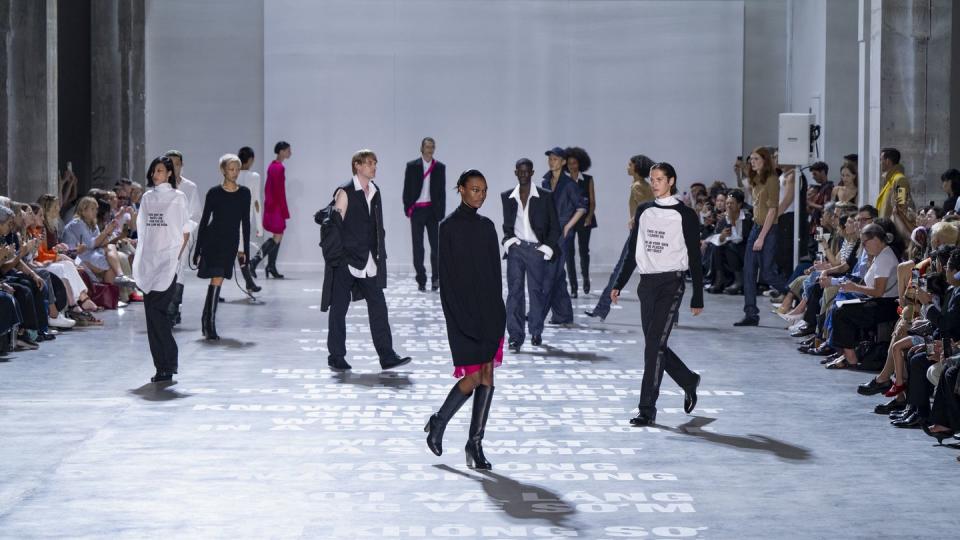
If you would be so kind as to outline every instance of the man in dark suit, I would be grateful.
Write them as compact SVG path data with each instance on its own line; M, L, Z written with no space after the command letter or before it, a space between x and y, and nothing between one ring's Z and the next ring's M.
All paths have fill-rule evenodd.
M381 195L373 179L376 173L377 157L371 150L359 150L352 158L353 178L338 188L334 198L334 209L342 216L336 222L340 255L337 261L327 261L331 271L325 273L321 310L329 308L327 345L328 349L328 365L331 370L340 372L352 369L346 361L346 315L351 300L365 299L373 343L383 369L391 369L411 362L409 357L402 358L394 351L386 303L383 290L386 286L386 258Z
M560 229L551 191L532 186L533 164L529 159L524 158L516 161L515 172L518 182L516 187L501 193L503 208L503 244L506 251L508 294L506 305L509 346L514 352L519 351L524 341L524 321L528 323L532 343L536 346L541 345L550 275L548 261L556 259ZM524 283L525 279L530 298L529 313L525 312Z
M438 226L445 214L445 164L434 160L435 140L427 136L421 143L421 157L406 163L402 201L405 215L410 219L412 235L413 257L419 291L426 291L426 270L424 266L424 250L423 237L425 229L430 246L431 286L433 291L439 290L438 273Z

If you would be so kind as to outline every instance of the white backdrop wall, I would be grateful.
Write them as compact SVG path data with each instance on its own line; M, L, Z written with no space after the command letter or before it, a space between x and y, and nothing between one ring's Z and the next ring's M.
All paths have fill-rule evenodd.
M327 202L335 186L350 178L350 154L369 146L379 154L378 184L383 189L391 268L410 268L410 229L401 209L403 163L417 157L420 138L430 135L438 140L437 157L448 165L448 183L464 168L477 167L486 174L491 187L483 212L500 225L499 192L514 185L513 164L518 157L532 158L538 175L547 171L544 149L578 144L590 151L597 186L599 226L591 243L595 268L610 269L626 235L627 159L638 152L676 164L682 187L694 181L728 180L732 156L741 153L743 98L744 10L742 1L557 1L330 0L322 2L283 0L206 1L147 0L147 145L149 155L176 146L187 154L185 173L205 189L217 183L216 157L247 143L258 151L257 171L265 170L274 142L283 138L293 145L293 157L287 163L287 191L291 214L280 265L322 265L312 213ZM458 197L450 192L447 210L451 210Z

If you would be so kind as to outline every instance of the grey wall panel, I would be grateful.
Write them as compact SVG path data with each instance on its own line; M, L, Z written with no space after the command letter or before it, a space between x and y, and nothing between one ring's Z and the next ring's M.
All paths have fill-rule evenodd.
M270 152L260 147L263 136L263 0L205 0L201 2L186 0L146 0L146 154L148 160L172 147L184 152L184 175L198 183L203 191L219 182L218 159L224 153L237 151L241 145L249 145L255 149L259 160L254 168L262 173ZM145 170L135 174L135 179L142 180Z
M293 158L286 164L292 216L281 260L318 263L317 230L311 219L314 211L327 202L335 186L350 177L349 160L354 150L370 146L379 156L378 182L384 192L391 263L408 266L410 259L409 227L400 206L403 163L418 156L419 139L427 134L438 139L437 157L448 164L449 176L473 166L487 174L491 189L483 212L499 224L501 211L497 193L514 185L513 162L522 155L533 159L539 175L547 170L543 150L554 145L581 145L591 152L598 189L599 230L593 242L594 260L607 267L613 263L626 234L627 159L638 152L676 164L682 185L728 177L732 157L740 153L743 92L743 2L703 2L541 1L505 2L416 0L402 2L386 0L308 2L271 0L264 14L264 149L283 138L293 144Z

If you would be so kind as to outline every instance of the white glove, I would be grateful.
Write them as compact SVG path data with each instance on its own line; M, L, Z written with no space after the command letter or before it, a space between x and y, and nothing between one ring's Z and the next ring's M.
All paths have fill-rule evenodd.
M542 244L536 248L536 249L544 254L544 260L550 260L553 256L553 251L548 245Z

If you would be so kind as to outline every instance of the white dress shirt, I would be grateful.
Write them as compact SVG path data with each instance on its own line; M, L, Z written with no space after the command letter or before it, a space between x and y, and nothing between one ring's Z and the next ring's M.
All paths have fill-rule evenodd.
M363 269L358 269L348 265L349 272L356 278L361 279L377 276L377 267L371 251L368 255L368 259L366 265ZM368 190L366 194L366 208L368 212L372 212L371 202L377 191L376 187L372 182L368 182ZM354 188L359 191L364 192L357 176L354 175L353 180ZM348 206L347 212L352 210ZM355 207L352 211L358 211Z
M419 203L431 203L430 190L430 185L431 175L426 175L423 179L423 183L421 193L419 197L416 202ZM422 160L424 173L428 171L433 162L434 161L430 161Z
M553 253L552 249L548 246L541 244L535 234L530 223L529 214L529 210L531 202L531 198L539 198L539 192L535 185L531 183L530 190L526 206L521 200L519 183L515 188L509 197L517 201L518 209L514 226L514 237L507 241L504 246L507 251L513 246L518 244L522 241L529 242L535 244L540 244L537 249L544 253L544 259L548 260L552 257Z
M164 183L144 193L141 200L137 221L138 240L132 268L133 278L143 291L164 291L168 289L176 276L179 265L178 257L184 241L183 235L190 232L190 218L188 214L187 197L183 192L175 189L168 183Z

